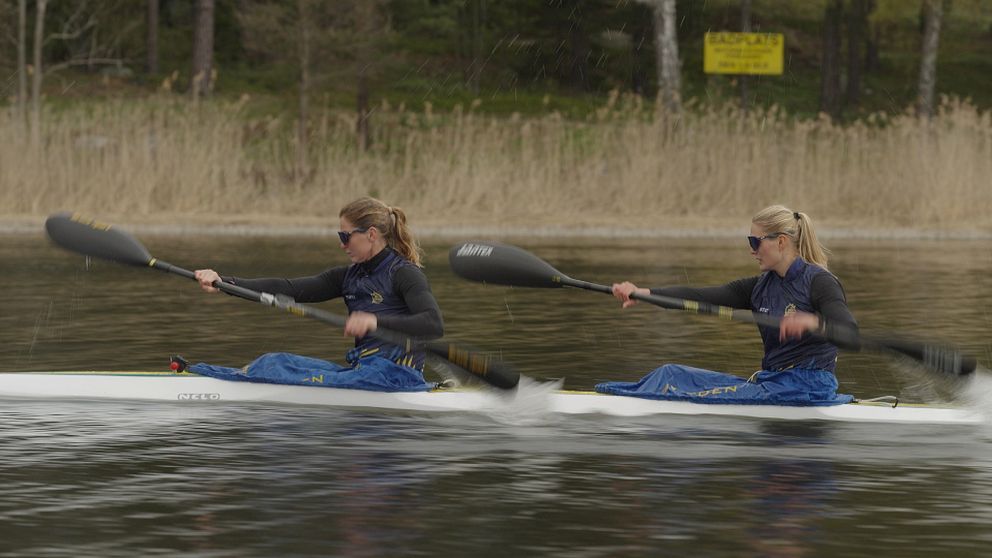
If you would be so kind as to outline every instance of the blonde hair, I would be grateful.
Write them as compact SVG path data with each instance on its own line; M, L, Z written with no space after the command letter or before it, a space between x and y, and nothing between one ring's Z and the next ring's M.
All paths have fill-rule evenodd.
M349 203L340 210L339 217L343 217L358 227L363 228L374 227L383 234L389 246L402 256L417 266L422 267L422 251L408 226L406 214L399 208L389 206L377 199L369 197L364 197Z
M827 269L827 264L829 251L818 241L811 218L804 213L794 211L782 205L773 205L759 211L752 219L752 223L758 226L768 234L774 234L788 236L796 247L799 254L806 261Z

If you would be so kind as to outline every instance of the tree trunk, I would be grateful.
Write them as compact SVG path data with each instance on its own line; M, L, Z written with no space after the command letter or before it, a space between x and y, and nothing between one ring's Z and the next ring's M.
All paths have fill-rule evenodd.
M940 30L943 13L942 0L923 0L924 23L918 90L917 115L931 117L934 109L934 97L936 81L937 59Z
M662 102L668 111L672 113L678 113L681 109L681 90L680 67L676 28L676 0L656 0L652 5L654 10L655 29L659 92Z
M589 91L589 69L590 45L581 21L586 15L577 7L572 13L574 19L570 20L568 35L568 82L576 91Z
M751 0L741 0L741 31L745 33L750 33L752 29L751 24ZM741 109L746 113L749 108L749 76L745 75L739 76Z
M159 73L158 31L159 21L159 0L147 0L146 39L146 70L148 74L155 75Z
M479 94L483 60L482 51L482 12L483 6L480 4L485 0L470 0L471 38L470 37L471 53L471 59L470 70L468 76L470 90L474 96Z
M196 0L194 23L192 63L191 92L194 98L208 95L212 88L212 72L214 21L215 0Z
M357 81L356 104L356 140L359 151L367 151L372 145L372 138L370 100L370 72L372 71L376 53L373 38L378 29L377 10L381 7L379 3L371 0L360 0L356 5L356 27L367 40L362 40L356 45Z
M43 74L42 58L44 41L44 24L47 0L36 0L36 12L33 55L31 106L31 135L33 143L39 143L41 138L41 93Z
M18 89L17 104L20 121L23 125L26 116L27 100L27 71L26 56L27 0L19 0L18 5L18 29L17 52Z
M307 0L297 0L298 18L299 46L300 79L299 90L299 117L297 135L297 164L296 175L299 182L303 181L308 173L308 133L309 112L310 68L311 51L310 20L306 4Z
M648 67L642 63L641 48L650 42L651 28L650 23L646 24L639 22L632 30L632 37L630 54L632 61L632 66L630 86L633 92L639 95L643 96L650 87Z
M840 91L841 91L840 60L842 13L842 0L829 0L825 11L823 45L823 57L821 69L821 86L820 111L829 115L836 120L840 118L841 114Z
M848 40L847 81L845 101L846 106L857 106L860 102L865 57L863 51L866 40L866 35L870 10L869 0L851 0L850 11L848 15Z
M879 53L881 37L881 26L876 22L871 28L866 43L864 68L865 74L874 74L879 72L881 67L880 60L880 53Z
M372 143L371 134L371 127L369 105L369 87L366 67L359 68L357 95L357 120L356 124L357 144L360 151L365 151L369 149Z

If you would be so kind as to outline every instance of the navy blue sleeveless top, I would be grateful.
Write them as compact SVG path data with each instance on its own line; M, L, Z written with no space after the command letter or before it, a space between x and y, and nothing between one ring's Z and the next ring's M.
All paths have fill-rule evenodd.
M410 314L409 310L403 298L393 288L393 279L396 271L406 266L415 265L387 247L387 254L372 271L360 263L350 265L346 272L342 287L342 294L349 313L362 311L378 315ZM356 339L355 345L362 357L376 354L395 360L401 364L422 370L424 366L425 356L424 351L415 351L397 359L392 354L395 350L399 355L404 349L367 335Z
M751 295L751 303L753 311L778 317L797 311L815 313L811 299L811 285L814 277L828 271L797 257L783 278L773 271L765 272L759 279ZM778 327L758 326L766 352L761 365L764 370L777 371L793 368L816 369L834 371L838 352L837 348L821 337L807 334L800 337L780 342Z

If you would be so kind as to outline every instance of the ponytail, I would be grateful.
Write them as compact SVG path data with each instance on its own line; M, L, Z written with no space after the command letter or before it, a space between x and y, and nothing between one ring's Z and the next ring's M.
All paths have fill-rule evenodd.
M407 222L407 218L404 211L397 207L390 207L389 209L393 222L392 234L387 237L390 241L390 246L402 256L419 267L422 267L422 250L419 244L415 238Z
M407 218L404 211L397 207L390 207L376 198L366 197L351 202L341 209L339 216L345 218L358 227L365 228L374 227L381 232L388 245L403 257L417 266L422 267L422 251L407 222Z
M828 256L830 252L818 241L811 218L807 214L792 210L782 205L774 205L761 210L752 218L752 222L760 227L768 234L777 234L788 236L793 242L800 256L806 261L827 269Z

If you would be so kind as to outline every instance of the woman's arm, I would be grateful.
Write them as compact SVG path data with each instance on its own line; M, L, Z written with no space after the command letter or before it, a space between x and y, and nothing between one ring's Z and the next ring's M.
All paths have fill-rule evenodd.
M403 333L410 336L422 339L434 339L443 336L444 331L442 314L436 300L433 295L426 277L420 269L414 266L405 266L397 271L392 279L394 287L404 300L409 310L409 315L377 315L377 326Z
M858 350L860 346L860 341L858 337L858 324L849 309L843 288L838 279L829 273L823 273L814 277L811 284L811 299L814 310L818 313L820 318L819 331L839 347L845 349Z
M701 287L675 286L660 288L653 288L650 292L655 295L704 302L711 304L741 309L751 309L751 295L760 277L756 276L736 280L721 286L709 287Z
M264 278L250 279L226 276L222 277L212 270L197 270L195 274L202 287L209 292L217 292L211 285L217 279L253 290L273 294L281 294L290 296L298 302L304 303L321 302L342 296L342 285L347 266L332 267L317 275L290 279L284 278Z

